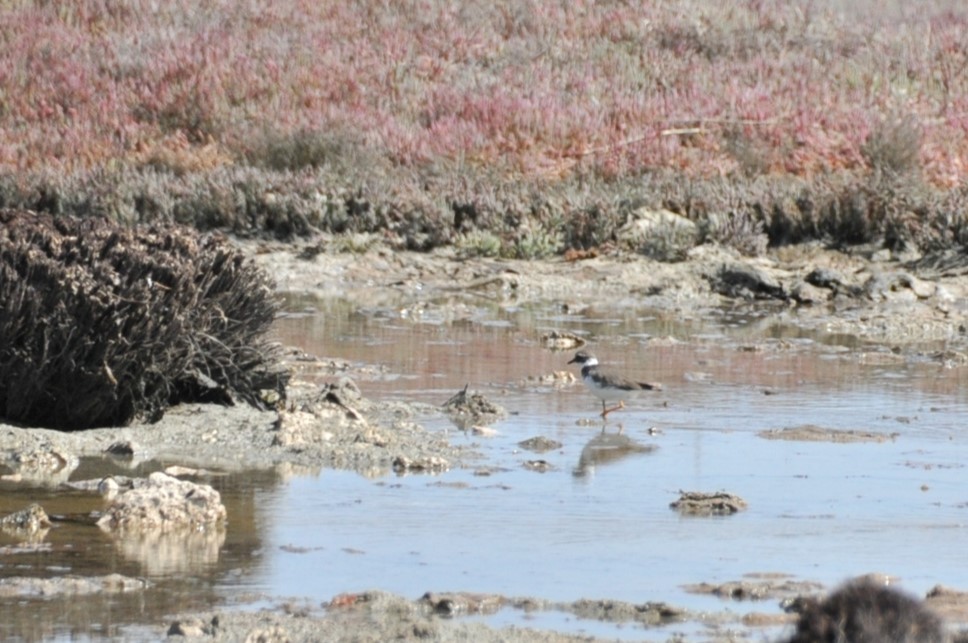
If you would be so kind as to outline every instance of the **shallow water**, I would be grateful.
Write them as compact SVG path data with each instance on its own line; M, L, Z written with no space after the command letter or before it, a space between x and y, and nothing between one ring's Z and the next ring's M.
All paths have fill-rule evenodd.
M368 478L350 472L256 473L209 480L221 491L231 520L224 534L191 550L157 543L118 543L69 517L95 509L95 501L54 491L2 489L0 512L7 513L35 501L64 516L37 551L9 551L0 561L1 577L118 572L151 580L149 592L79 601L52 599L17 602L0 634L32 640L124 635L126 623L165 623L164 614L216 605L250 606L269 597L309 597L316 605L342 592L383 589L416 599L426 591L492 592L560 601L605 598L636 602L660 601L695 610L780 613L776 602L732 602L686 592L684 584L719 583L770 572L831 585L855 575L876 571L898 576L904 589L920 595L937 583L968 589L968 570L961 564L968 527L964 464L968 459L965 369L947 369L933 359L867 346L855 338L799 331L789 311L725 312L703 319L682 319L645 310L591 310L570 314L554 307L531 309L482 305L412 310L385 308L359 311L339 302L292 302L277 328L282 340L325 359L302 374L322 382L340 377L328 360L364 368L357 382L368 398L442 403L467 383L511 412L488 438L462 433L437 413L417 420L483 452L484 460L440 475ZM582 333L605 364L638 379L663 382L664 391L642 393L603 427L596 414L601 404L579 384L557 388L534 378L567 369L571 354L546 350L540 336L553 328ZM641 640L702 631L694 622L654 629L598 623L555 612L524 613L507 609L485 621ZM750 503L746 512L719 518L684 518L668 507L681 490L730 491ZM897 435L887 442L850 444L765 440L756 432L804 424ZM121 466L110 458L84 461L71 479L96 478ZM562 442L561 448L540 454L522 450L517 442L540 435ZM525 461L545 459L552 469L542 474L525 468ZM135 473L142 475L166 463L147 462ZM40 612L50 625L29 625ZM762 639L781 632L763 629Z
M903 357L848 336L809 336L780 315L756 317L725 314L714 320L672 320L643 311L569 317L550 311L499 311L493 324L410 323L374 313L335 334L320 332L325 316L287 321L286 336L321 355L385 367L385 374L360 383L367 396L443 402L466 382L514 413L498 425L497 438L474 438L452 430L454 441L479 445L498 472L482 478L462 469L436 478L416 477L364 481L344 473L293 482L282 505L295 516L312 506L305 524L285 533L323 548L296 558L276 551L270 583L278 583L306 564L326 570L297 592L324 596L344 588L377 586L415 597L428 590L472 590L571 601L584 597L666 602L690 608L779 611L775 604L730 603L684 592L682 585L704 581L718 583L761 573L784 573L795 579L834 584L859 573L880 572L898 576L904 589L921 595L937 582L964 588L968 575L961 565L964 538L968 533L963 484L968 441L962 420L967 404L962 370L948 369L926 357ZM580 384L561 389L527 384L529 377L566 369L571 353L554 353L541 346L540 335L555 327L586 333L600 359L620 371L665 384L661 393L643 393L624 410L611 415L605 431L656 449L583 464L582 451L601 437L597 402ZM669 509L679 490L730 491L749 502L749 510L724 518L687 518ZM884 443L839 444L765 440L756 432L805 424L897 435ZM539 434L562 442L562 448L542 455L521 451L516 442ZM525 470L524 461L546 459L555 469L545 474ZM609 626L578 621L569 628L610 635ZM365 552L347 558L343 547ZM332 497L356 502L348 509Z

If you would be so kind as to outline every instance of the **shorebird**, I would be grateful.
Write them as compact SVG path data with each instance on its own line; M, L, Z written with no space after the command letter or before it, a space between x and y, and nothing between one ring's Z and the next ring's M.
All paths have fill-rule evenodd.
M625 402L635 390L657 390L662 388L656 384L631 381L622 377L600 372L598 359L592 353L581 350L568 362L581 364L581 376L587 388L597 397L602 400L602 412L600 416L604 419L610 412L624 408ZM606 401L618 401L617 405L610 408L606 408Z

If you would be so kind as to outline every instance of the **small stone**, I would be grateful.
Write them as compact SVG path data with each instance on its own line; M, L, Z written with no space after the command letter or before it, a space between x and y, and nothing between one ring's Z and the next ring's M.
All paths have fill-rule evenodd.
M51 524L48 516L44 510L39 504L33 503L26 508L8 515L0 519L0 526L6 531L33 533L49 528Z
M503 408L489 400L484 396L478 393L468 394L468 384L463 389L454 395L442 405L443 410L457 427L462 430L466 430L473 426L486 426L505 417L507 413Z
M633 211L625 223L616 233L617 240L632 243L639 243L660 236L679 236L686 240L692 240L698 237L699 232L696 223L681 215L666 209L653 210L646 207Z
M26 451L16 452L8 456L6 464L12 469L14 473L3 476L3 480L31 483L44 486L54 486L66 482L79 463L79 459L74 455L58 452L48 445L32 451Z
M397 456L392 463L392 469L398 474L403 474L409 472L436 473L447 471L450 467L449 462L438 456L431 456L415 459L411 459L405 456Z
M224 522L226 514L219 492L208 485L179 480L160 472L154 472L145 480L136 480L134 488L118 496L97 523L104 530L123 530L130 529L167 531L188 528L202 528Z
M490 427L474 425L469 428L469 431L474 435L488 438L497 436L499 434L498 431Z
M747 508L747 503L740 497L724 492L705 493L701 492L680 492L680 499L670 504L670 507L683 514L696 515L728 515L736 513Z
M937 289L935 284L931 282L919 279L913 276L909 276L909 287L915 294L918 298L923 299L929 298L935 294Z
M438 594L431 592L427 592L421 597L420 602L430 606L435 614L451 617L463 614L493 614L499 611L506 603L507 599L501 595L464 592L458 592Z
M554 466L546 460L539 459L535 460L529 460L524 463L524 467L529 470L541 473L545 473L554 469Z
M113 476L107 476L98 483L97 489L99 494L106 499L113 500L118 494L120 490L120 486Z
M536 436L531 438L518 442L518 446L523 449L538 453L541 453L561 448L562 443L544 436Z
M180 621L176 621L171 624L167 632L167 636L181 636L187 638L197 638L205 636L211 636L215 634L217 629L218 623L217 617L214 617L210 623L205 623L201 618L193 618Z
M789 297L778 278L776 270L747 263L734 262L723 265L711 279L711 283L714 289L721 294L732 297L739 297L747 299L762 299L767 298L785 300Z
M542 341L546 347L554 351L571 350L583 346L586 342L583 338L571 332L554 330L546 334L542 337Z
M277 391L273 389L262 389L258 392L258 396L261 401L269 407L274 408L283 402L281 394Z
M119 457L133 457L135 450L135 445L129 441L117 441L109 445L105 450L105 452L111 455Z
M791 293L791 297L800 304L810 304L823 303L829 301L832 295L831 290L814 286L807 282L799 282L793 286Z

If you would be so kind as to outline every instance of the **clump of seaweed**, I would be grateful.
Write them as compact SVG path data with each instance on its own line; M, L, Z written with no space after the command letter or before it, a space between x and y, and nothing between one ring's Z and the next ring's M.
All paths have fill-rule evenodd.
M284 398L288 373L278 365L278 346L265 337L278 307L267 275L219 236L205 235L177 225L125 228L101 218L82 219L8 209L0 211L0 355L0 415L12 421L67 430L126 424L137 418L157 421L169 406L186 400L231 403L238 399L262 408Z

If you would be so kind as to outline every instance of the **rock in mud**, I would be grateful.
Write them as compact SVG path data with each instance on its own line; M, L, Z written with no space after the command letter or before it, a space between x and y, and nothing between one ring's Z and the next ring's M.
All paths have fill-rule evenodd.
M109 594L143 590L148 586L146 580L131 578L116 573L103 576L84 577L80 576L64 576L53 578L13 577L0 579L0 598L18 598L41 597L47 598L59 595Z
M632 212L623 226L617 230L615 234L617 241L636 248L648 243L652 243L657 239L663 239L680 246L688 248L694 245L699 234L698 226L691 220L670 210L662 209L655 210L644 207Z
M926 593L926 603L929 608L943 618L960 623L968 622L968 591L962 591L941 585L936 585ZM963 640L968 641L968 635Z
M862 285L855 280L849 280L840 272L831 268L821 267L816 267L804 277L806 283L814 287L830 291L832 295L843 294L853 297L860 295L863 291Z
M330 384L324 385L319 394L319 400L333 404L345 410L347 419L360 420L364 419L357 409L364 400L362 393L354 381L348 377L343 377L335 384Z
M559 389L572 385L576 382L576 378L573 372L565 370L561 370L538 375L530 375L517 382L518 386L523 388L528 387L552 387Z
M186 638L196 638L204 636L215 636L218 632L218 617L214 617L207 622L199 618L192 618L176 621L171 624L167 632L167 637L178 636Z
M293 639L286 628L279 626L273 626L271 627L254 629L247 634L244 643L291 643Z
M827 302L832 298L833 294L831 291L814 286L807 282L803 281L795 283L790 294L792 299L801 304L815 304Z
M562 443L552 439L542 436L537 436L518 442L519 447L526 450L538 453L543 453L552 450L558 449L562 447Z
M290 410L280 410L277 431L273 441L274 445L297 449L312 445L331 445L344 440L348 434L352 434L352 441L379 445L381 441L372 435L374 431L360 411L372 408L372 403L364 398L359 388L350 377L342 377L338 382L326 384L312 397L306 400L297 408Z
M610 622L637 622L652 626L685 620L688 616L688 611L660 602L649 602L641 604L635 604L621 601L605 600L593 600L583 599L560 607L574 614L580 618L598 620Z
M468 394L468 384L465 387L442 405L445 412L451 420L459 429L464 430L476 425L486 426L506 417L506 412L503 408L489 400L484 396L478 393Z
M108 454L120 458L132 458L137 450L138 450L135 444L128 440L120 440L110 444L104 451Z
M8 515L0 519L0 527L4 532L18 537L30 539L37 536L41 536L47 532L51 525L48 515L39 504L33 503L26 508Z
M483 594L463 592L437 594L432 592L427 592L419 601L427 605L435 614L450 617L469 614L494 614L507 604L507 598L496 594Z
M819 591L823 586L812 582L785 579L781 580L748 580L732 581L718 584L702 583L683 586L687 592L697 594L710 594L724 599L741 600L791 599L807 593Z
M276 432L273 439L273 446L295 449L312 444L327 444L334 440L334 433L330 428L348 422L344 414L330 409L314 409L310 412L302 410L286 411L279 411L279 420L276 426ZM327 426L326 419L332 420Z
M930 298L937 291L937 285L933 282L922 280L904 271L888 271L884 272L877 272L865 285L866 294L874 301L882 300L893 301L911 301Z
M542 459L535 459L533 460L528 460L523 463L523 467L528 470L540 473L544 473L555 470L554 465L547 461Z
M431 456L414 459L404 456L397 456L392 463L392 467L395 473L399 475L410 472L423 473L438 473L446 471L450 468L449 462L442 458L435 456Z
M309 397L300 397L298 393L290 396L296 403L293 408L277 411L278 417L272 439L272 447L281 447L284 452L301 460L311 460L328 467L354 470L369 476L385 475L391 471L432 473L447 470L464 450L449 443L446 433L430 432L409 419L417 412L440 414L440 407L394 402L374 402L361 397L358 401L343 396L337 401L324 399L333 389L325 389L327 394L317 395L314 387ZM354 410L363 413L359 419L354 419L345 408L346 402L352 402Z
M571 332L554 330L546 334L542 338L543 344L552 351L566 351L581 347L587 343L585 339Z
M787 301L790 297L774 270L761 267L746 263L737 262L724 265L710 278L711 285L715 291L725 296L750 300L755 299L777 299Z
M163 532L185 529L205 529L226 521L226 511L218 491L207 485L178 480L161 472L154 472L147 479L135 481L135 487L118 496L108 508L97 524L106 531L145 530L159 530Z
M52 487L66 482L71 474L80 462L76 456L64 453L49 447L42 447L34 450L19 451L7 454L4 464L13 470L13 473L3 476L4 480L16 482L25 482L39 486Z
M701 492L680 492L680 499L670 504L671 508L683 514L698 516L721 515L730 515L746 509L748 504L741 498L735 495L724 492L705 493Z

